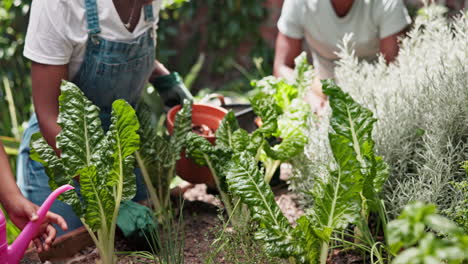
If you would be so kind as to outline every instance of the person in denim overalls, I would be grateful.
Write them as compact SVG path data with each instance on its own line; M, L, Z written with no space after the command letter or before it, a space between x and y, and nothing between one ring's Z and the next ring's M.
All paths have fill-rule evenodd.
M88 34L84 59L78 71L74 76L71 81L77 85L91 101L101 109L101 117L103 128L107 130L110 124L110 117L112 102L118 99L123 99L135 106L146 83L150 81L158 91L166 106L170 106L181 103L184 99L191 99L191 96L176 73L169 73L159 62L155 61L155 27L151 26L147 31L130 41L121 42L108 40L100 36L101 30L98 5L110 4L94 0L72 0L76 1L84 1L86 10L86 19ZM62 66L54 66L38 64L33 61L32 73L33 87L33 96L36 113L32 115L22 140L18 160L17 182L23 194L30 200L36 204L41 204L51 192L48 182L48 178L42 165L30 159L30 143L31 135L40 131L51 146L55 146L55 136L59 133L60 129L56 123L58 112L58 103L52 106L43 101L52 99L46 97L57 98L59 91L60 81L67 74L59 74L68 70L66 65ZM119 13L122 21L128 20L126 26L129 31L139 23L139 18L133 15L144 13L144 22L154 24L155 19L152 1L146 0L120 1L114 0L115 8ZM70 231L82 226L80 219L76 216L71 207L60 201L56 201L50 210L63 216L67 222ZM146 188L137 170L137 193L133 201L140 201L146 199ZM34 3L47 5L46 0L37 0L32 3L34 12ZM53 89L51 94L43 94L43 89ZM144 12L134 12L134 9L140 11L142 7ZM65 234L59 230L59 235ZM26 44L25 56L28 48ZM130 6L132 11L129 15Z

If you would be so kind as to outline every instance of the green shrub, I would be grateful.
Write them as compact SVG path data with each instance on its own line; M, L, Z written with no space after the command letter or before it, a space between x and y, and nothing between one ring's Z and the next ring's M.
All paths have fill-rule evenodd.
M406 206L399 217L388 224L388 240L390 249L394 254L398 254L391 264L415 264L438 263L461 264L468 260L468 236L463 230L450 220L438 214L434 205L426 205L421 202L415 202ZM434 231L426 231L429 229Z

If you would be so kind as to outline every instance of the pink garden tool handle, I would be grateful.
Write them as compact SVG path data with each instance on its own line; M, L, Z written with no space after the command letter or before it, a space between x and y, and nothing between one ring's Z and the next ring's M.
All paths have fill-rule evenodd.
M30 221L25 227L13 244L8 248L8 260L7 264L15 264L19 263L25 252L29 244L32 240L37 234L39 230L41 225L45 218L47 213L52 205L59 195L69 190L75 189L70 185L65 185L60 187L50 194L49 196L39 209L37 213L38 219L34 221ZM4 262L1 263L4 264Z

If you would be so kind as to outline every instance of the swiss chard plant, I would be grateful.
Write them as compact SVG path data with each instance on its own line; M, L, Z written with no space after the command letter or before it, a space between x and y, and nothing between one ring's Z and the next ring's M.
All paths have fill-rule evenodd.
M40 134L33 135L31 158L43 164L50 179L49 184L51 188L55 189L64 184L71 184L77 186L77 177L79 181L81 197L75 192L67 192L60 198L65 202L73 207L76 214L81 220L95 243L100 255L102 263L109 264L116 263L117 259L114 252L114 247L117 218L121 202L132 199L135 195L136 189L134 170L134 154L140 147L139 123L134 110L128 103L122 100L115 101L112 106L111 124L107 134L103 130L99 116L99 109L88 100L78 87L71 83L64 81L61 86L61 94L59 98L59 114L58 123L62 129L57 138L57 147L62 152L59 157Z
M315 203L310 214L312 222L316 225L315 231L322 241L320 262L325 263L330 239L334 230L341 230L351 223L355 223L359 219L367 223L368 214L372 211L378 213L385 226L387 218L379 194L388 176L388 167L381 158L375 154L374 149L375 144L372 138L372 131L375 121L372 112L358 104L331 81L322 82L324 93L328 96L331 109L329 140L336 167L330 171L330 177L326 179L317 178L312 193ZM356 230L359 236L362 230Z
M271 136L278 139L282 142L274 146L267 144L264 145L259 158L263 163L266 171L264 179L267 183L270 182L273 175L282 162L287 162L304 151L304 147L308 141L305 135L308 120L311 116L310 109L308 105L302 100L308 86L311 82L312 74L312 68L307 62L306 53L299 56L295 61L296 65L295 72L295 80L291 82L273 77L266 77L259 81L252 82L252 86L274 99L267 103L273 103L277 105L279 110L278 114L275 118L276 128L271 131L271 135L264 136ZM255 113L261 113L261 104L257 109L254 107Z
M302 152L307 141L304 132L305 125L310 114L309 107L301 100L302 92L310 81L310 67L306 61L305 55L298 57L296 71L297 78L295 84L289 84L284 80L268 77L252 83L253 87L259 91L250 101L254 112L261 120L262 125L256 130L250 134L246 131L240 128L233 112L227 114L216 132L216 145L212 145L205 139L193 133L189 133L187 153L199 164L208 166L214 176L216 183L227 212L231 216L237 203L235 198L231 197L227 188L225 171L228 164L235 153L245 150L252 154L257 162L261 162L265 171L264 180L269 183L273 175L283 161L287 161ZM273 138L279 139L280 143L272 147L268 140Z
M326 263L333 234L347 228L349 224L357 223L359 219L365 219L371 209L378 210L381 204L379 193L387 174L387 167L380 157L376 156L373 149L372 128L375 121L371 112L358 104L331 81L323 82L324 93L328 95L332 112L330 123L331 129L329 135L330 144L336 163L334 168L330 168L329 178L317 179L315 188L311 190L315 203L306 215L299 219L297 227L292 228L276 203L271 189L264 181L265 170L258 167L255 152L251 152L248 148L238 149L225 167L225 173L229 191L241 199L243 203L247 204L253 219L258 222L259 226L256 237L264 242L266 252L273 256L293 258L300 263ZM248 144L238 140L237 145L244 146Z
M301 112L300 118L307 115L306 107L299 109L294 113L285 110L293 109L289 106L297 94L290 95L285 94L293 88L285 83L274 92L277 97L260 91L250 99L254 112L262 119L262 125L256 130L250 134L246 131L239 128L234 112L229 112L225 117L215 133L216 141L214 146L205 138L190 132L188 138L187 154L191 157L200 165L205 165L209 167L213 175L222 200L228 214L235 224L247 218L234 212L239 203L237 198L230 195L226 181L226 169L235 153L247 151L254 157L257 163L262 161L264 168L269 172L263 178L268 183L281 162L286 160L303 151L304 146L307 141L297 120L293 119L295 113ZM282 142L272 148L267 140L272 137L280 137ZM288 100L287 104L277 98Z
M253 110L257 116L261 118L261 126L251 134L239 127L233 113L228 113L216 133L218 150L211 149L211 153L215 153L221 148L225 150L238 150L238 144L247 144L246 148L253 153L258 161L262 161L267 173L265 179L268 183L281 162L286 161L302 152L307 141L303 131L307 119L310 115L309 107L301 99L311 78L311 68L307 61L304 53L296 59L297 66L295 70L297 77L293 85L282 79L277 79L273 77L267 77L259 81L253 81L252 86L258 91L250 100ZM198 149L196 145L201 146L202 141L205 150L210 150L209 145L201 139L195 135L191 135L189 142L198 139L198 144L191 144L189 154ZM219 160L212 162L203 161L203 159L195 159L203 164L211 163L212 172L216 163L217 168L222 168L225 162ZM272 147L268 141L273 138L279 139L280 143ZM218 183L223 186L224 178L219 171ZM210 157L216 160L216 153ZM229 158L223 160L229 161ZM210 158L209 154L206 158Z
M463 229L447 218L437 214L436 206L431 204L425 204L421 202L415 202L406 206L399 217L388 224L388 241L392 254L398 254L393 260L392 264L412 264L435 263L461 264L468 262L468 235ZM428 231L429 228L432 232Z
M142 104L138 110L138 116L141 126L140 133L142 145L140 150L136 152L136 159L140 168L152 202L156 210L157 215L160 220L168 215L170 206L170 185L176 174L176 163L180 158L181 152L185 146L186 142L186 136L191 130L192 104L186 100L181 110L177 113L172 135L171 136L159 135L151 122L150 113Z

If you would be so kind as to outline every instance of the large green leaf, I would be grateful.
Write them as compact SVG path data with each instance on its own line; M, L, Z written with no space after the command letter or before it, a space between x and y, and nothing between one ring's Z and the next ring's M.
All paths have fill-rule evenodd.
M191 130L192 126L192 103L186 100L181 110L177 114L175 120L173 134L171 137L170 142L174 159L174 160L178 160L180 157L180 153L185 146L186 142L186 136Z
M226 168L229 161L233 153L232 149L222 146L213 146L207 139L192 132L187 135L187 146L186 151L188 156L194 160L198 165L203 166L209 166L213 170L215 179L223 191L227 191L226 180Z
M154 146L156 139L155 140L156 135L156 131L153 125L151 118L151 113L148 105L143 102L140 102L137 107L136 111L140 126L139 132L140 138L141 143L140 152L144 158L144 160L149 162L155 154L155 150Z
M251 138L247 131L243 129L237 129L232 135L232 139L233 145L232 143L232 148L234 152L240 152L246 150L249 145Z
M103 262L108 263L113 262L114 242L117 217L121 201L133 198L135 194L135 177L133 169L134 159L133 154L139 149L140 139L138 134L139 124L134 110L129 104L122 100L115 101L112 106L111 127L105 136L99 118L99 109L91 103L75 85L64 81L61 88L62 92L59 99L60 114L58 123L63 128L57 137L57 146L61 151L61 158L56 157L54 151L48 146L44 139L34 136L32 144L32 157L44 164L50 177L50 185L53 190L64 183L74 183L73 176L80 176L82 202L74 192L67 192L64 199L68 203L72 205L75 212L84 222L89 232L97 232L97 237L92 234L100 253Z
M165 166L173 166L176 162L171 160L173 156L170 150L170 143L164 138L158 135L157 134L151 120L151 114L149 109L145 103L139 103L137 110L137 114L140 125L139 133L141 142L141 147L139 151L140 157L142 158L143 164L139 164L140 168L148 174L148 181L151 181L151 186L146 186L149 188L154 188L156 193L156 188L162 187L162 178L168 175L163 175Z
M268 144L268 143L265 139L265 135L262 130L257 129L250 135L248 144L246 148L246 150L250 152L252 155L257 156L260 151L261 150L262 150L264 145ZM244 135L240 134L239 136L243 136L243 139L248 139L245 137L245 133ZM241 145L237 145L238 148Z
M62 161L48 144L39 132L32 135L31 140L31 149L30 158L35 161L40 162L44 167L46 172L49 177L49 182L53 185L53 189L55 189L62 185L71 183L72 179L66 169Z
M298 56L295 60L295 67L294 71L296 76L295 83L296 88L297 86L298 94L299 96L303 95L308 91L309 91L311 85L313 81L314 75L313 67L308 63L307 54L308 53L304 52L302 54Z
M170 203L169 197L171 180L175 177L175 171L176 161L180 158L182 149L186 146L186 135L191 131L191 102L186 102L183 107L176 115L174 129L171 137L158 135L152 122L149 109L144 104L140 104L138 111L138 116L140 123L140 128L139 132L141 139L141 148L137 156L139 158L138 163L147 186L150 198L157 210L156 214L163 217L169 209Z
M280 78L266 77L257 82L253 82L254 86L262 91L251 100L255 111L262 119L263 123L262 127L256 131L251 138L257 140L256 144L253 139L249 151L255 154L255 148L261 148L265 150L265 155L260 155L260 158L264 163L267 169L267 174L266 179L268 180L271 174L279 164L278 161L287 161L302 152L308 139L305 135L310 114L310 106L304 102L299 96L299 83L304 84L306 76L307 67L301 64L304 69L298 69L298 74L305 79L295 84L290 84L285 80ZM281 140L281 143L272 147L261 139L273 136Z
M86 224L94 231L96 231L103 227L107 228L111 224L116 201L109 188L102 182L102 178L98 174L97 168L94 166L89 166L78 171L80 178L81 191L86 208L86 211L84 217Z
M278 127L277 132L273 135L281 139L281 143L273 147L265 145L266 154L271 158L275 160L286 161L303 152L305 145L308 141L305 132L307 128L308 120L310 113L310 106L301 100L295 98L291 98L290 104L283 108L283 114L277 119ZM278 91L281 91L280 86Z
M110 146L112 146L112 169L107 180L108 187L118 186L122 185L122 200L130 200L135 196L136 190L136 186L134 170L134 158L133 154L140 148L140 138L138 134L139 124L135 111L128 103L123 100L116 100L112 106L112 110L111 125L107 134L107 140Z
M233 111L229 111L223 119L215 134L216 136L216 145L221 146L232 148L234 148L234 144L237 144L234 140L234 133L239 127L237 120Z
M329 242L333 231L336 230L342 230L347 227L348 224L354 222L358 219L361 207L360 206L360 198L359 193L354 190L354 184L353 179L346 171L335 171L332 172L328 181L318 178L316 179L316 183L312 191L312 194L315 200L314 206L310 211L310 216L315 224L315 231L316 235L326 242Z
M425 222L426 216L436 213L436 205L426 205L421 202L416 202L406 206L398 218L390 222L387 227L389 235L387 239L391 250L394 253L398 253L402 247L409 247L416 244L425 234L426 229Z
M292 131L284 138L283 137L281 143L273 147L267 144L265 144L264 150L269 157L275 160L286 161L299 154L303 152L305 144L307 143L307 139L300 127L296 127L296 130Z
M256 233L256 238L265 242L264 246L267 253L272 256L287 257L292 255L296 252L301 252L297 247L294 241L293 231L288 221L281 211L274 198L274 194L269 186L263 179L263 175L259 169L254 157L247 152L243 152L238 154L234 155L230 164L226 169L227 180L230 191L235 195L241 198L242 202L248 205L250 211L253 219L259 223L260 227Z
M287 84L284 80L280 80L274 85L276 90L273 96L275 98L276 102L281 109L287 109L295 98L298 96L298 90L293 85Z
M348 94L344 92L330 80L323 81L323 92L329 96L329 101L333 112L330 121L330 125L332 129L329 133L330 144L335 160L342 171L349 171L356 185L362 185L364 180L363 174L365 169L367 169L367 164L364 157L371 151L373 146L371 135L373 125L376 120L372 117L372 113L355 102Z
M59 98L59 111L58 123L62 129L57 138L57 146L61 151L61 158L69 171L74 175L80 169L91 165L95 165L100 159L100 151L105 143L105 139L99 116L99 108L94 105L86 98L81 90L77 86L70 82L63 81L61 87L61 94Z
M40 133L37 133L31 136L31 159L41 163L44 167L45 171L49 178L49 184L52 190L54 190L63 185L68 184L74 185L74 182L70 173L66 168L61 159L59 159L54 150L47 143ZM75 190L64 193L58 198L72 207L75 213L80 217L83 213L83 206Z
M375 143L372 138L372 131L374 123L376 122L371 111L363 107L353 100L350 95L344 92L330 80L323 82L323 90L325 94L329 96L330 105L333 111L330 123L332 129L329 134L329 138L332 151L339 168L346 179L350 179L353 184L351 187L364 195L367 205L375 210L380 203L380 199L378 196L383 184L388 176L388 169L382 158L375 155L374 150Z
M155 155L151 157L151 161L149 169L149 173L151 174L151 178L152 184L159 198L162 199L167 196L170 191L170 184L175 175L176 153L179 158L181 152L174 152L174 148L167 139L160 136L156 136L155 141L154 147Z
M377 178L382 176L386 171L380 158L374 155L372 136L372 129L375 122L371 112L358 104L331 81L324 81L323 86L323 92L328 95L332 113L330 120L329 142L337 165L326 178L317 177L311 193L315 201L314 206L310 211L309 217L312 223L315 235L323 241L321 256L322 263L326 260L328 248L333 232L347 228L348 224L355 223L361 217L363 201L364 182L371 184L365 187L373 189L372 194L369 198L377 204L379 200L377 196L382 180Z
M314 221L307 216L301 216L297 221L297 226L294 228L293 235L295 238L295 242L298 246L299 251L296 257L300 263L306 263L313 264L318 263L321 243L321 240L316 236L314 226L315 225Z
M262 119L262 125L259 129L255 130L262 133L267 136L271 135L277 131L277 119L281 112L280 108L273 97L267 94L263 93L257 93L250 101L253 109L256 115Z
M206 162L205 156L210 156L213 152L214 147L211 144L207 139L203 137L192 132L191 132L186 135L187 139L186 154L191 158L198 164L201 166L203 166L207 165L207 160Z

